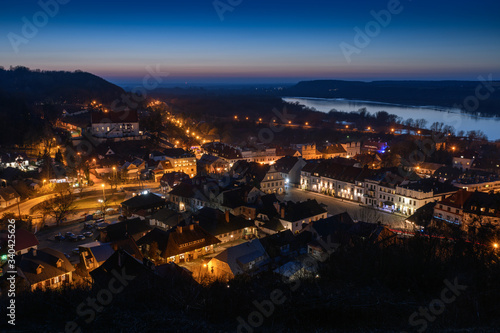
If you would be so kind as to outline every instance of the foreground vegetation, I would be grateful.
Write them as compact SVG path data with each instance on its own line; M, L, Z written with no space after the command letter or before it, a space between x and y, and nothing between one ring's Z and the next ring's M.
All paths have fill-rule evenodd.
M409 317L421 307L428 308L432 301L441 298L448 281L460 284L465 289L431 321L427 321L427 332L464 329L481 332L494 330L500 326L500 269L499 254L492 247L460 241L452 242L418 236L383 249L366 243L357 244L353 247L336 251L328 261L319 265L318 277L287 283L271 272L266 272L257 277L240 276L227 284L221 281L201 286L181 278L143 283L142 287L130 286L116 296L90 324L80 323L76 311L79 304L89 297L95 296L101 288L88 285L48 292L25 293L17 296L18 330L48 332L63 331L66 322L76 320L85 332L103 332L110 331L133 332L165 331L182 332L233 332L237 330L239 317L247 321L250 314L256 310L255 302L269 300L274 290L279 290L284 302L276 306L263 324L253 331L274 332L316 332L345 331L366 332L415 331L423 326L409 324Z

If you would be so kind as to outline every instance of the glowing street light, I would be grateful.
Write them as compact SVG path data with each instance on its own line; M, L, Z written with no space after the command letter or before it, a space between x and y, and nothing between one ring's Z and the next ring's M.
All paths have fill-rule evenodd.
M499 248L499 244L498 243L494 243L493 246L496 250L497 249Z
M305 122L305 125L308 126L310 124L307 122Z
M103 202L105 202L105 184L103 183L102 182L101 186L103 190Z

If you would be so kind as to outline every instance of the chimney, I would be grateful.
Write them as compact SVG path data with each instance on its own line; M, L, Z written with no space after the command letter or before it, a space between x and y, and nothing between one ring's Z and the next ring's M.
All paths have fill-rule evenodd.
M189 226L189 230L194 231L194 224L190 224Z
M181 226L180 225L177 229L178 233L181 234L182 234L182 233L183 229L182 231L183 227Z
M286 218L285 217L285 207L281 207L281 213L280 214L282 219Z
M230 221L229 210L226 210L225 213L225 219L228 224Z

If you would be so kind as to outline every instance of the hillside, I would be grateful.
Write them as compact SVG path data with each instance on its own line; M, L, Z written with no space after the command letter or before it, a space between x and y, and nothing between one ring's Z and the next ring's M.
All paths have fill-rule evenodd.
M32 71L25 67L16 67L10 70L0 69L0 92L23 99L29 103L37 102L56 103L87 103L93 99L97 99L103 103L109 103L118 98L125 90L99 77L89 73L78 71L73 72L57 71L44 71L36 70Z
M476 97L476 88L482 86L482 82L472 81L378 81L368 82L332 80L317 80L315 81L303 81L294 86L284 89L281 95L293 97L338 98L352 99L409 105L426 106L431 105L435 106L450 107L463 104L467 97ZM475 112L491 115L500 115L500 81L493 81L491 89L496 89L486 98L479 101L479 105ZM486 95L489 91L484 87L480 90L480 94ZM468 111L473 111L470 107Z

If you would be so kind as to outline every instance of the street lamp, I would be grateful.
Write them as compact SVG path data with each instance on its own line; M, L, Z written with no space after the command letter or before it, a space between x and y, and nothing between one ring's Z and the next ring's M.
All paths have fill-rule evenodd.
M107 200L105 198L105 184L103 184L105 183L101 184L103 191L103 201Z
M494 249L498 249L499 248L499 244L498 243L494 243L493 245Z

